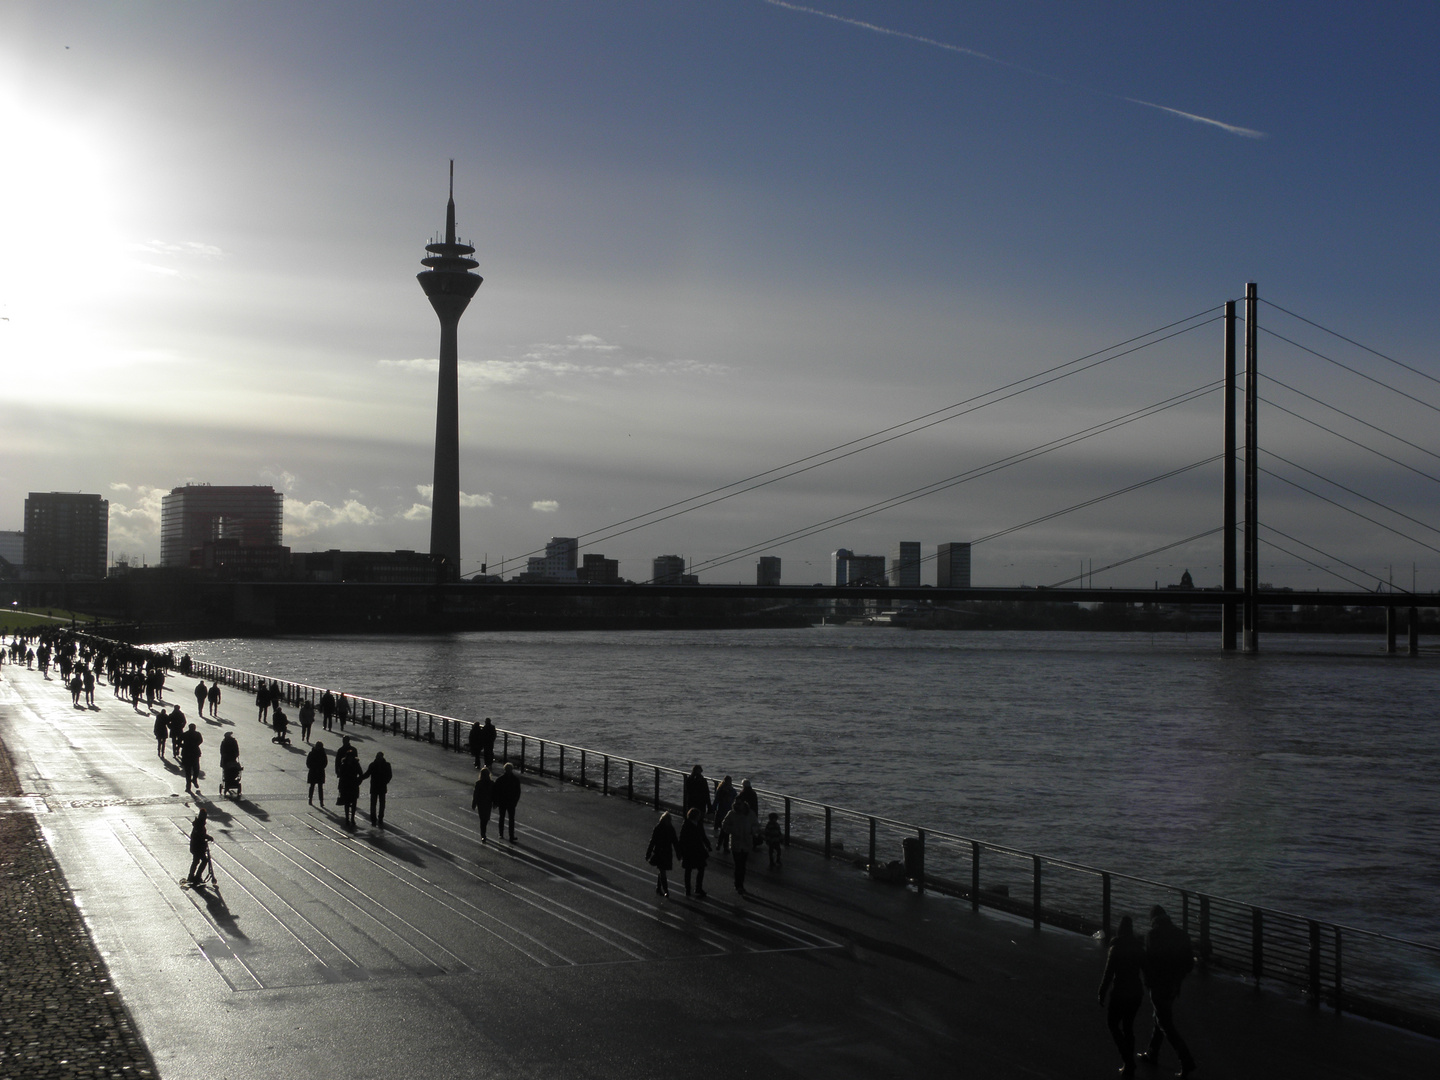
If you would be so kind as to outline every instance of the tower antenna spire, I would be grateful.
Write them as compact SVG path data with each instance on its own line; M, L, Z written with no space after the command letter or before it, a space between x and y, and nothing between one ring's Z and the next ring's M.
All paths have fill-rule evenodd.
M456 244L455 223L455 212L453 196L453 184L454 162L451 158L450 163L449 196L447 207L446 232L446 243L452 245Z

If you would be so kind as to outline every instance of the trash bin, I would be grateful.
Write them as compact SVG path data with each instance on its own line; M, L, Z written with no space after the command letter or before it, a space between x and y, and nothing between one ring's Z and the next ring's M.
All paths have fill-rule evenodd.
M906 879L918 884L924 881L924 843L921 837L907 837L902 840L902 847Z

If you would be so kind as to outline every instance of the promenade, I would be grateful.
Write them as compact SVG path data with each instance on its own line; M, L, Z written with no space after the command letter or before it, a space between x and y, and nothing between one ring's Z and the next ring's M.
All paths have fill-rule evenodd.
M337 809L306 804L304 745L274 746L248 698L231 692L217 720L194 716L191 682L172 677L168 694L204 732L204 802L210 806L219 889L181 890L194 807L174 762L157 758L149 717L97 686L96 709L75 709L59 683L8 665L0 670L0 732L24 795L7 808L34 814L122 1002L107 1013L121 1043L132 1021L162 1078L597 1077L1083 1077L1114 1076L1118 1061L1094 995L1104 957L1099 941L1005 917L937 895L871 882L854 866L792 849L778 872L753 859L748 899L733 893L726 856L712 859L705 900L686 900L676 872L669 901L657 898L643 855L655 812L548 778L525 777L516 841L482 844L469 802L473 777L468 758L365 728L348 731L366 764L382 749L395 770L384 831L362 823L351 833ZM1176 1014L1206 1077L1406 1077L1440 1075L1440 1043L1211 974L1189 979ZM31 1025L24 1047L50 1071L29 1070L17 1055L8 1003L2 1076L143 1075L143 1053L96 1072L93 1054L82 1072L66 1056L64 1026ZM234 731L245 767L243 800L217 799L219 738ZM4 939L4 994L38 966L69 963L42 949L16 955ZM0 903L9 908L27 879L6 869ZM65 930L51 911L38 932ZM340 739L315 730L333 752Z

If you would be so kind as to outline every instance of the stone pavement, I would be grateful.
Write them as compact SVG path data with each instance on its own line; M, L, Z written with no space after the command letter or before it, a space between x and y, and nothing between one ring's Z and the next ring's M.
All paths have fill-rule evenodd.
M108 972L33 815L17 797L21 793L5 748L0 744L0 1079L13 1080L54 1080L97 1077L156 1077L153 1061L113 986Z

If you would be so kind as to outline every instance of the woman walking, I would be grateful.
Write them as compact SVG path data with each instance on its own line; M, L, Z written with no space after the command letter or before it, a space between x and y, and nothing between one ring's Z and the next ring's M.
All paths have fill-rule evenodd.
M680 858L684 873L685 892L688 897L692 894L692 871L694 875L694 895L701 899L706 896L703 884L708 855L712 847L704 828L702 807L692 805L680 830L678 841Z
M357 753L342 755L337 752L335 767L337 782L337 802L343 807L346 824L353 827L355 823L356 808L358 802L362 772Z
M725 818L721 826L722 842L728 841L734 867L734 883L736 892L746 896L745 882L748 859L754 845L754 838L759 821L748 801L737 800L733 808Z
M1128 1079L1135 1074L1134 1021L1143 997L1142 972L1146 957L1143 941L1134 935L1132 918L1127 915L1120 920L1117 933L1110 946L1097 999L1104 1006L1107 990L1111 993L1107 1013L1107 1023L1122 1060L1121 1076Z
M719 850L728 850L728 839L722 832L721 827L734 805L736 797L736 790L729 775L725 775L720 784L716 788L714 801L715 813L714 822Z
M480 770L472 795L472 806L479 814L482 843L488 843L487 832L494 801L494 782L489 768L485 767Z
M328 758L322 741L316 741L306 758L306 763L308 770L307 778L309 785L309 802L313 806L315 793L318 787L320 798L320 806L324 808L324 787Z
M678 839L671 821L671 815L668 811L662 814L652 833L646 853L646 861L657 868L658 873L655 891L659 895L668 897L668 886L667 873L672 866L674 853L678 845Z

